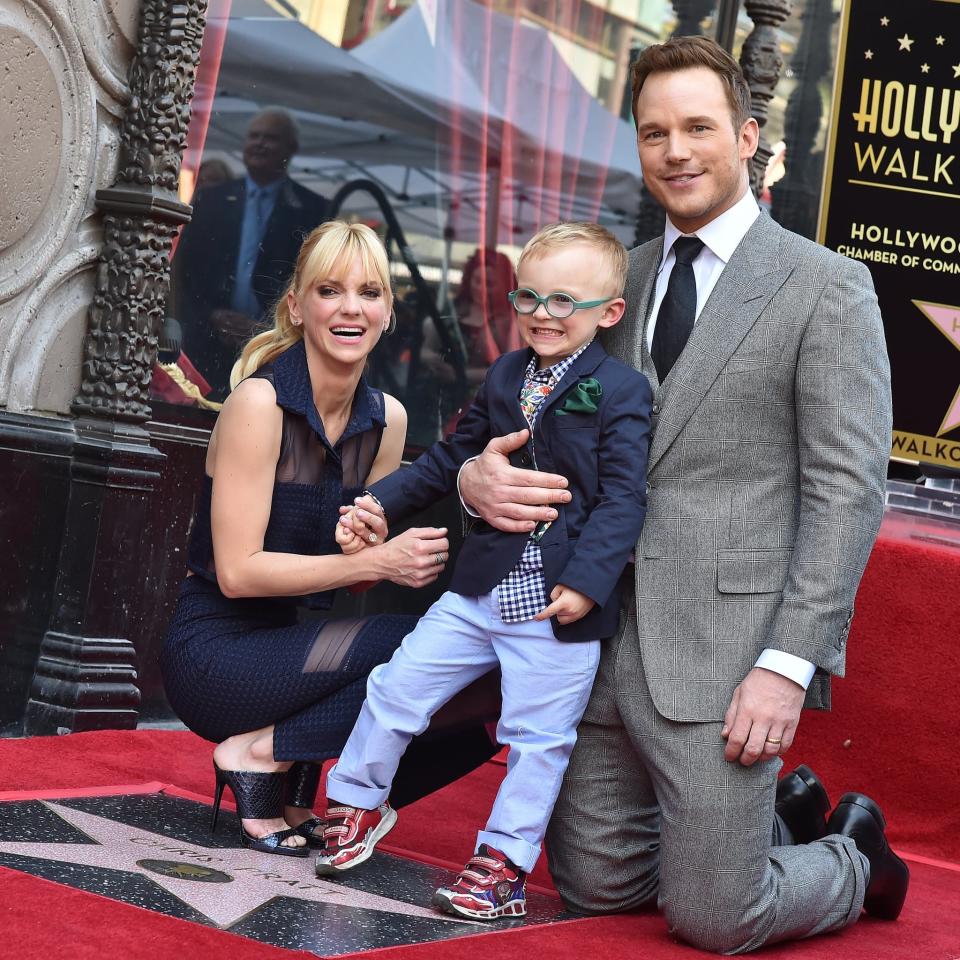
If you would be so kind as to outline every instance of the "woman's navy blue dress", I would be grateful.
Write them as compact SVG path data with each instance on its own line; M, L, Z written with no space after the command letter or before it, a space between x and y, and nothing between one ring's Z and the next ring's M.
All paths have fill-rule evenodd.
M378 615L360 619L298 622L297 605L329 610L334 591L293 598L238 599L225 597L218 588L213 555L210 510L213 480L206 475L191 538L188 563L192 575L184 580L160 660L169 703L188 728L212 742L274 724L274 755L277 760L321 760L338 755L351 730L365 695L366 679L373 667L388 660L417 619L407 615ZM311 555L340 554L334 535L340 506L360 494L378 451L385 423L383 395L360 378L346 430L336 444L329 443L314 404L304 347L301 342L252 375L272 383L283 414L283 432L264 551Z

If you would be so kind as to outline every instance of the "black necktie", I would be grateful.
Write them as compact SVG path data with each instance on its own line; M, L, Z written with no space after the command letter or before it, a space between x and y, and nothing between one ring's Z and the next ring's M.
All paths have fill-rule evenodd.
M670 275L665 295L661 303L656 322L651 354L661 383L665 380L684 347L694 326L697 302L696 282L692 264L705 245L697 237L680 237L674 242L673 249L676 261Z

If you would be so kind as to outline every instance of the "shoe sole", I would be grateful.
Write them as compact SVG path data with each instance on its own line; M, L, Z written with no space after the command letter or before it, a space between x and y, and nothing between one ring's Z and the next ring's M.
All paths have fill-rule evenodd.
M446 913L483 921L500 919L506 917L521 917L526 915L525 900L512 901L508 904L488 911L476 911L454 904L449 896L438 890L433 896L432 903Z
M339 866L329 863L320 862L319 858L315 865L315 872L318 877L333 876L343 873L356 867L367 861L371 857L378 842L390 832L397 822L397 814L391 807L381 821L373 831L366 843L365 849L354 858Z
M807 765L800 765L793 772L805 785L815 799L819 813L826 817L831 808L829 797L823 784L812 770Z
M885 818L880 808L877 803L865 795L857 793L847 793L842 796L837 805L838 809L842 804L850 804L862 807L867 810L879 825L882 831L886 831L886 823Z

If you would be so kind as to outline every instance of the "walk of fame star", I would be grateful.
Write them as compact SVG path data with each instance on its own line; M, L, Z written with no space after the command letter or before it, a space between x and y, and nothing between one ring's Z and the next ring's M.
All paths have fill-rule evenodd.
M215 848L184 842L44 800L44 806L89 837L95 843L0 842L0 853L52 860L144 875L220 927L227 927L279 895L319 903L332 903L404 915L458 923L465 922L434 910L342 886L313 876L312 861L253 852L244 849ZM219 883L231 883L228 896L211 881L214 874Z
M169 792L91 796L59 800L6 799L0 803L0 865L185 920L217 927L267 943L328 956L406 944L448 940L534 924L561 922L570 918L555 897L527 889L527 917L489 925L442 913L428 906L435 888L451 879L451 870L378 851L367 865L334 880L316 878L311 858L287 858L248 850L237 845L237 823L234 814L227 814L218 834L209 834L209 806L176 795L176 788Z
M943 304L914 300L914 304L959 351L960 349L960 307ZM938 437L960 426L960 388L959 386L937 432Z

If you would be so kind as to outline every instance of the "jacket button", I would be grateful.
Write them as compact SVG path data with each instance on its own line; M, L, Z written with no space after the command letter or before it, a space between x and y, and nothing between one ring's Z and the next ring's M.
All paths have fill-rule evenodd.
M659 403L655 402L652 406L652 411L654 415L659 414L661 408Z

